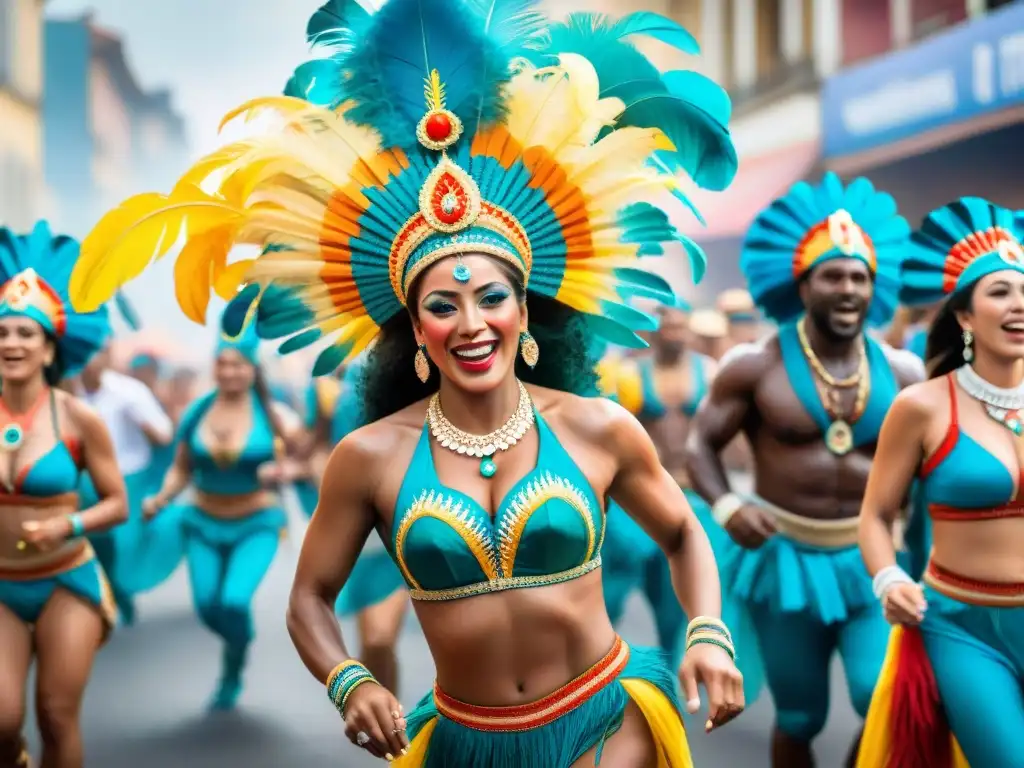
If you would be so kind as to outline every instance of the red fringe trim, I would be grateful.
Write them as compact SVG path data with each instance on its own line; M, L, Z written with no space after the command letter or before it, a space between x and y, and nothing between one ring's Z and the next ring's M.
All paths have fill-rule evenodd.
M923 636L919 628L906 627L903 632L897 658L893 689L891 716L891 751L886 768L953 768L953 755L951 733L941 702L935 677L925 649Z

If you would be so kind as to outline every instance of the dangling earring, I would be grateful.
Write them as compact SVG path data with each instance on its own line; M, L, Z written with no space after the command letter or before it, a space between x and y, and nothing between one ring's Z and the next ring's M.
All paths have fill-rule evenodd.
M534 368L538 361L539 357L539 347L534 337L527 331L522 331L520 335L520 353L523 360L530 369Z
M416 375L422 383L426 383L430 376L430 368L428 359L425 351L426 349L425 344L420 344L414 359L414 367Z
M972 331L968 329L963 331L962 336L964 345L963 356L964 361L970 363L974 357L974 352L972 348L973 340L974 340Z

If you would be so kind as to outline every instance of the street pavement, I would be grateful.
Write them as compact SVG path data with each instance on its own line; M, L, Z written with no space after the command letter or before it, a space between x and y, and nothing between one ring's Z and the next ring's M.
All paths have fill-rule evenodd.
M322 686L305 671L288 637L284 623L285 606L302 530L297 527L286 541L256 600L257 632L247 676L247 686L236 713L207 714L204 707L213 689L219 667L219 642L199 625L191 610L187 576L181 568L167 584L140 599L138 625L117 631L99 656L84 704L83 723L88 768L233 768L365 768L382 764L346 742L339 717L326 700ZM768 765L767 750L772 718L771 700L766 694L740 718L716 734L704 735L700 716L687 723L697 768L755 768ZM815 745L821 768L839 768L858 724L846 697L841 670L837 664L832 685L833 704L828 728ZM402 687L401 700L410 709L432 683L432 662L412 611L401 638ZM650 614L640 598L632 597L619 632L632 644L652 644L654 632ZM353 623L343 621L343 632L354 638ZM28 733L32 745L38 744L33 725Z

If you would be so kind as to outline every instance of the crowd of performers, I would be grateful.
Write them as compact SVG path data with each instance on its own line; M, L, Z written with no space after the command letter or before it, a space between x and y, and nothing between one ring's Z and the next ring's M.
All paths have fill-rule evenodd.
M401 766L691 767L682 712L706 711L706 732L726 726L767 687L776 708L769 763L777 768L813 766L812 743L827 721L831 661L839 654L853 707L866 720L846 763L861 768L1024 767L1024 563L1021 559L1024 405L1024 216L971 196L933 210L915 230L867 179L800 182L756 217L741 250L746 285L695 311L646 265L686 252L695 278L714 265L670 223L690 206L675 181L683 173L705 188L724 189L737 169L723 90L694 72L659 73L630 41L648 34L692 54L697 45L678 24L645 12L614 20L585 13L552 23L525 2L391 0L373 15L355 3L329 2L309 20L309 41L329 51L295 70L284 95L248 102L229 116L273 115L272 129L201 159L168 194L134 197L103 219L81 244L41 223L28 233L0 231L0 768L33 765L22 738L28 670L35 661L42 768L81 768L84 758L78 715L94 657L116 624L135 621L134 599L187 563L197 618L223 641L223 665L210 708L237 707L253 631L252 602L287 528L282 491L291 487L309 518L286 619L301 660L322 683L353 745ZM189 374L158 382L153 359L133 359L130 376L110 367L111 314L120 285L165 251L164 231L188 225L176 272L178 303L189 318L203 322L213 291L227 300L213 357L213 390L195 398ZM400 704L396 642L411 601L435 663L436 685L408 712ZM284 354L315 346L318 352L304 407L287 406L261 374L259 347L268 339ZM651 604L660 648L631 647L614 630L632 591ZM358 643L345 644L337 616L357 616ZM233 245L257 245L258 257L228 264ZM736 469L752 476L751 490L731 488Z

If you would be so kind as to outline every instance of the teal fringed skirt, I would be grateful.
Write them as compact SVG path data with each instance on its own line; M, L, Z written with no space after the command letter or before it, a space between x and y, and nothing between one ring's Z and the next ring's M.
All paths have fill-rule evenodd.
M407 754L392 763L398 768L567 768L589 751L597 747L597 765L603 765L600 754L605 742L621 727L628 703L634 702L647 719L658 750L660 767L691 768L692 764L683 727L676 680L666 654L658 649L628 647L619 639L610 654L581 677L536 703L507 708L477 707L455 702L439 691L426 696L407 717L411 745ZM623 666L610 660L624 649L628 657ZM601 679L595 693L584 689L585 682ZM477 725L467 724L470 717Z

